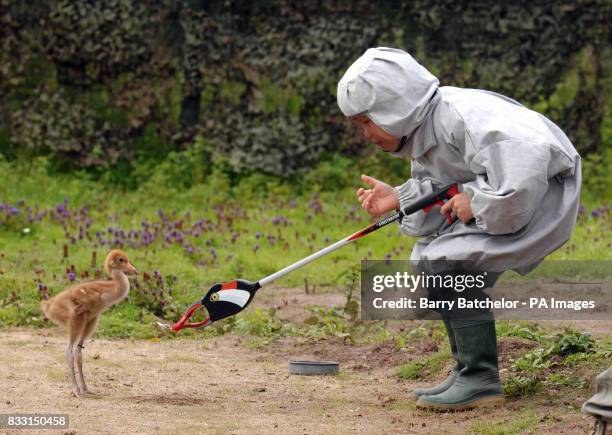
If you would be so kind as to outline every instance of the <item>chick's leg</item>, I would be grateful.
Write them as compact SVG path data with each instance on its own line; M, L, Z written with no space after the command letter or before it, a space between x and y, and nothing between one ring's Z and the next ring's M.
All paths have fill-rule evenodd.
M72 316L69 320L68 326L69 330L69 345L66 353L67 357L67 361L70 379L72 384L72 394L75 396L79 396L82 392L76 381L73 350L75 343L78 343L79 338L82 334L86 323L81 316ZM80 360L80 349L77 347L77 354Z
M79 396L81 392L76 380L74 364L74 360L73 351L74 344L71 340L66 351L67 364L70 378L72 385L72 393L75 397Z
M84 348L83 344L86 339L93 333L97 324L97 318L88 321L86 325L78 342L76 350L76 360L78 368L79 374L79 379L81 387L81 394L92 394L88 389L85 382L84 377L83 368L82 351Z
M87 393L88 391L86 384L85 385L82 363L82 357L83 341L79 341L76 346L75 357L78 370L80 389L81 394Z

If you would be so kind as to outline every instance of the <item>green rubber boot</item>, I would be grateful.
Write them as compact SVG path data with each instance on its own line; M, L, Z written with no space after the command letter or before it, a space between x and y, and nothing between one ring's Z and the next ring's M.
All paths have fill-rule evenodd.
M451 320L451 328L455 337L460 361L464 364L453 384L443 392L433 395L421 395L415 405L420 408L443 410L464 410L503 402L503 392L499 377L497 354L497 346L494 320Z
M455 338L452 328L451 330L450 320L444 319L443 321L446 328L452 354L453 357L456 362L454 366L449 373L447 378L441 383L432 387L426 388L417 388L413 390L413 394L417 399L423 395L435 395L441 393L451 387L455 380L460 370L464 367L458 357L457 347Z

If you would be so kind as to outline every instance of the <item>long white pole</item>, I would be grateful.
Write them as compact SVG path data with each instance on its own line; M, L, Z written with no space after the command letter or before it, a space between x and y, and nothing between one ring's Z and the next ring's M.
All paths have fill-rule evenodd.
M351 242L350 237L341 240L314 253L309 256L302 259L260 280L259 283L262 287L271 282L297 269L302 267L319 258L344 246Z

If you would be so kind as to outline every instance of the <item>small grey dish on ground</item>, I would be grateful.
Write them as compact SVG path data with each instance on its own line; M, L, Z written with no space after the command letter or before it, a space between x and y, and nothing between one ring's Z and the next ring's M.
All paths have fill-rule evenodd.
M319 361L297 360L289 360L289 373L296 375L334 375L338 373L339 369L339 362L331 361Z

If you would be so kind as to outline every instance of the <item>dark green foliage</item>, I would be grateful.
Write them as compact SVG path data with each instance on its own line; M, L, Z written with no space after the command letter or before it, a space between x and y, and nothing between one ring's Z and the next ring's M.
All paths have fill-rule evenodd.
M524 338L536 342L546 347L538 347L526 353L515 359L510 359L511 363L507 370L504 383L504 393L511 397L518 396L530 396L539 392L545 384L550 389L554 389L560 386L569 386L582 388L590 383L586 380L581 378L580 373L576 373L572 368L580 361L595 365L604 364L610 359L610 353L603 342L598 343L589 332L581 332L567 327L563 332L553 335L536 326L513 324L502 324L498 331L503 335Z
M173 275L162 276L160 272L156 270L152 275L145 272L141 281L139 278L133 280L133 288L129 296L134 302L136 306L143 308L156 316L163 318L176 318L179 314L179 310L173 302L173 288L177 281L177 277Z
M117 77L121 72L134 70L151 57L154 49L155 35L154 21L156 12L153 7L156 2L115 0L109 0L102 2L76 2L68 0L57 0L50 2L48 15L44 21L42 40L46 55L58 70L58 80L61 84L72 85L85 85Z
M0 151L7 159L50 153L62 169L86 168L97 175L111 167L116 174L104 178L133 187L139 184L129 177L135 172L140 181L171 153L180 153L193 146L198 135L211 146L204 168L216 161L225 161L234 173L261 171L277 175L298 174L332 150L351 156L363 154L364 144L341 115L335 103L335 85L348 65L369 46L388 45L406 49L441 78L441 84L484 88L502 92L546 114L566 131L581 153L600 153L610 140L609 75L609 3L604 0L583 0L567 3L532 1L509 2L425 0L342 3L234 0L225 2L187 1L117 0L94 2L0 0ZM191 173L180 184L187 185L202 178ZM327 171L330 179L342 181L342 175Z
M37 155L51 151L55 158L71 163L78 167L103 166L116 163L119 154L109 141L109 136L112 128L110 123L97 122L94 112L90 106L70 100L62 89L52 92L43 92L38 96L28 100L27 104L12 113L11 122L13 140L20 140L17 144L25 154Z
M342 282L346 296L346 302L343 308L345 314L349 316L352 321L356 320L360 313L360 305L355 295L360 291L360 267L354 266L342 272L336 279L336 283Z
M568 328L562 333L557 334L551 346L548 351L550 353L565 356L577 353L587 353L594 352L596 347L596 342L590 333L584 333Z
M409 362L398 367L397 372L398 377L405 379L419 379L431 376L432 375L438 375L450 358L450 351L446 348L436 352L415 360Z

